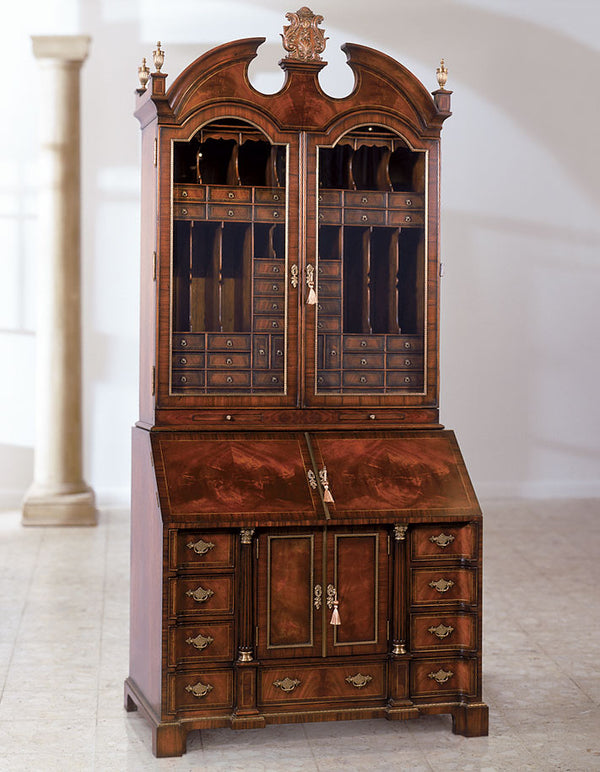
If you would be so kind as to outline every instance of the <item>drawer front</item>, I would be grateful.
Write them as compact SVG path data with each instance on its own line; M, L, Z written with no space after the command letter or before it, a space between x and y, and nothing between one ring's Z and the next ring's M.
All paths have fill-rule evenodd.
M384 365L384 358L382 354L370 353L344 353L344 367L356 369L382 369Z
M254 273L255 277L273 277L276 279L285 279L285 264L283 260L254 259Z
M409 388L419 390L423 388L424 382L424 377L422 372L414 373L410 371L403 371L393 372L391 371L387 373L387 386L391 388Z
M280 374L274 374L271 372L266 373L256 372L253 376L253 386L260 388L275 388L280 389L284 384L284 376L282 371Z
M209 201L226 202L247 203L251 202L252 189L248 187L210 186L207 189L207 196Z
M191 369L198 368L204 368L205 364L205 357L203 353L186 353L173 354L172 359L172 367L180 369L191 368Z
M271 314L274 312L280 312L284 310L285 306L283 299L275 298L277 299L260 297L255 297L253 302L254 312L258 314Z
M385 345L385 339L383 335L376 336L344 335L343 342L344 352L383 352Z
M319 278L318 283L318 294L319 298L330 297L336 298L341 297L341 283L339 280Z
M411 651L416 652L430 651L441 649L450 651L455 649L468 650L475 650L477 642L477 617L473 614L437 614L412 614L410 621L410 631Z
M318 388L329 389L336 388L334 389L339 389L341 384L341 375L339 371L335 372L324 372L318 375L317 380L317 384Z
M259 675L259 702L265 706L286 703L300 703L306 701L318 701L322 702L344 700L385 699L387 691L386 678L386 664L381 662L349 664L333 666L318 665L278 668L264 668Z
M477 526L473 524L459 525L416 526L410 532L410 551L412 560L424 560L452 558L476 559L478 552Z
M388 206L391 209L410 209L417 208L415 209L423 208L424 204L424 198L423 194L413 193L401 193L398 192L394 193L389 193Z
M341 278L341 262L338 260L335 261L331 260L320 260L318 264L318 277Z
M269 337L265 335L260 336L255 334L253 342L253 364L254 368L267 369L269 368Z
M209 353L207 357L207 364L208 368L224 368L229 369L242 368L246 368L250 367L250 353Z
M339 369L341 365L340 336L336 335L325 335L324 354L324 369Z
M421 336L418 336L388 336L387 343L387 348L388 352L410 352L419 353L423 352L423 340Z
M275 203L284 204L286 199L285 188L281 188L275 189L271 188L265 189L255 188L254 193L255 202L260 203Z
M364 191L349 191L344 193L344 202L345 206L350 207L365 208L363 207L373 208L385 208L386 204L386 195L384 192Z
M342 210L339 208L331 208L320 206L319 209L318 220L320 224L341 224L342 220Z
M184 204L191 201L194 202L203 202L206 197L206 190L204 186L200 185L174 185L173 192L173 198L177 203Z
M175 220L202 220L206 219L206 204L193 203L175 203L173 207L173 216Z
M207 622L203 624L194 624L170 626L168 637L168 664L173 667L181 665L196 665L204 661L213 661L234 660L234 625L232 620L227 622Z
M369 388L383 388L384 382L384 375L383 371L357 371L347 370L343 372L343 386L362 389Z
M229 205L225 204L207 204L207 215L208 219L222 221L252 221L252 207L243 205L233 204Z
M446 568L442 567L438 569L411 569L411 603L416 606L422 605L463 603L471 605L477 603L476 582L476 569L458 568Z
M203 387L205 384L205 377L203 371L186 370L173 370L172 377L172 382L173 386Z
M412 697L430 697L439 695L462 694L469 696L477 696L477 664L476 660L444 659L429 659L411 661L410 686Z
M240 335L232 334L216 333L207 335L207 349L211 351L250 351L251 347L251 339L249 335Z
M282 206L270 205L256 205L254 208L254 217L257 222L275 222L285 220L285 208Z
M264 316L255 316L253 323L253 329L258 332L283 332L284 326L284 321L281 315L276 318Z
M233 534L225 532L195 531L178 530L170 532L170 570L182 569L227 568L233 568L235 563L234 556L235 543Z
M387 354L387 367L396 370L402 370L409 369L422 370L424 362L423 355L401 354Z
M172 345L173 351L203 351L205 347L205 333L176 333L173 336Z
M250 386L250 371L237 371L228 372L212 371L207 371L207 385L214 387L225 388L246 387Z
M271 297L274 296L283 296L285 285L284 277L279 277L275 280L255 279L253 286L254 286L254 295L262 295Z
M381 225L385 224L386 215L385 211L381 210L346 209L344 213L344 222L350 225Z
M206 575L193 578L169 579L169 611L172 616L196 616L233 613L233 577L229 575Z
M341 332L341 317L327 317L321 315L317 321L317 329L321 332Z
M233 670L207 670L205 671L192 671L180 674L169 674L168 679L168 699L170 712L191 711L203 712L207 710L233 708Z
M318 201L320 204L332 206L341 206L342 200L342 190L321 190L318 197Z
M420 226L424 224L424 216L423 212L411 211L412 212L390 210L388 213L388 225L407 226Z

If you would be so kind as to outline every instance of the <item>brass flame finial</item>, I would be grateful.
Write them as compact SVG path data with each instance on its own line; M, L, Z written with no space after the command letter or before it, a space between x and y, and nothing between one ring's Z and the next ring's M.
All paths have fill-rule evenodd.
M282 35L284 49L288 52L287 59L294 59L304 61L322 61L321 54L325 49L327 39L323 30L317 27L323 20L323 16L314 14L306 5L294 13L290 12L286 14L286 18L290 21L290 25L284 27L284 31Z
M138 67L138 76L140 84L140 90L142 91L146 90L146 86L150 75L150 71L146 64L146 58L143 58L141 66Z
M440 66L436 70L436 75L439 86L442 89L444 89L447 82L448 73L448 69L446 68L444 63L444 59L441 59Z
M164 52L161 48L161 43L162 42L158 41L156 50L153 51L153 59L155 68L158 73L161 69L164 63Z

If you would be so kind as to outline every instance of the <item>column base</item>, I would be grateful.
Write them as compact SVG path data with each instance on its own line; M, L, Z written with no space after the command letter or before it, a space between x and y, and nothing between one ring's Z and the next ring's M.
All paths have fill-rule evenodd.
M34 484L26 495L23 503L22 514L22 524L26 526L95 526L97 522L97 511L95 505L95 496L93 490L84 484L81 490L74 492L53 492L46 487L42 490Z

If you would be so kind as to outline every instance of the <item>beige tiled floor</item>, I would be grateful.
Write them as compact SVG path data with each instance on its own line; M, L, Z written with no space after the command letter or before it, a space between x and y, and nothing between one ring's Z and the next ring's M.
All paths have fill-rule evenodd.
M122 707L123 682L128 666L128 515L123 511L102 511L99 528L22 529L19 513L0 513L0 770L38 772L78 770L226 770L230 772L314 770L415 770L449 772L456 770L600 770L600 501L490 502L485 506L485 604L484 697L490 708L490 736L466 739L451 733L449 716L431 717L406 722L366 721L280 726L252 731L213 730L189 735L187 754L180 759L155 760L150 752L150 730L138 713L126 714Z

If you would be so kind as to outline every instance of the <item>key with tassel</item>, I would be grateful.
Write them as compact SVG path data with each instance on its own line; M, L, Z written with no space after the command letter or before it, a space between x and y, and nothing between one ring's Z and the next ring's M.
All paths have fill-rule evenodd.
M323 491L323 501L327 503L335 503L333 496L330 490L326 466L324 466L319 472L319 477L322 485Z

